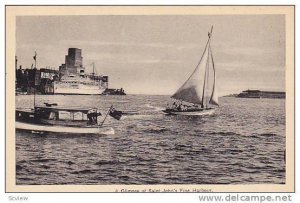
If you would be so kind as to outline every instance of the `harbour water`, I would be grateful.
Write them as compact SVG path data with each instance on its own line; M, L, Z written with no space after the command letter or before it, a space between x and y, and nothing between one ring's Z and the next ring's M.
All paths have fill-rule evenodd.
M45 102L54 102L64 106L98 107L104 116L112 103L117 110L135 110L138 114L125 116L119 121L109 117L105 123L106 126L112 126L115 130L115 134L106 136L90 135L37 134L26 132L16 132L16 185L89 184L184 184L285 184L285 178L285 99L251 99L224 97L220 99L220 106L214 114L201 117L167 116L161 112L169 100L168 96L129 95L124 96L36 95L36 103L41 105ZM16 107L33 107L33 95L21 95L16 97Z

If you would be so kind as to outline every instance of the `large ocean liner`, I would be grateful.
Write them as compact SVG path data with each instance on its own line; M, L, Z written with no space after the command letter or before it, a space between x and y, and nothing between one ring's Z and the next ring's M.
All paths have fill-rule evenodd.
M54 82L54 94L76 94L99 95L103 93L108 86L108 76L96 75L94 65L93 63L93 73L86 73L85 68L82 64L81 49L75 48L68 48L68 54L65 58L65 64L62 64L59 68L59 80Z

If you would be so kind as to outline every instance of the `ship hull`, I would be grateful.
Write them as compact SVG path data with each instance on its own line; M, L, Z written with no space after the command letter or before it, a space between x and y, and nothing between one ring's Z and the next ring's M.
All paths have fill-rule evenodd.
M90 88L92 87L86 88L88 87L81 86L73 88L74 87L60 87L60 85L58 84L54 84L54 94L61 94L78 95L101 95L105 90L105 88L94 87Z

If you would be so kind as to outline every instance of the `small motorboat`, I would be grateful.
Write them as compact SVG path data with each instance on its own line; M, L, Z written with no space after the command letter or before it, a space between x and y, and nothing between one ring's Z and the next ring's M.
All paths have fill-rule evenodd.
M45 106L36 106L32 109L16 109L16 130L22 130L36 132L62 133L69 134L90 134L109 135L114 134L114 129L110 127L103 127L104 119L100 124L98 121L98 117L102 115L96 108L66 107L60 107L55 104L51 104L45 103Z

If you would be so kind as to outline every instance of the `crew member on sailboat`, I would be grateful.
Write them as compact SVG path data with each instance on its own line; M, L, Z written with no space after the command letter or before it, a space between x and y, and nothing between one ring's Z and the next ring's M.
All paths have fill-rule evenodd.
M201 58L197 66L185 83L170 97L180 102L179 106L175 101L173 107L168 107L162 111L168 114L189 115L201 115L213 112L213 105L218 105L218 98L216 88L216 72L210 43L213 29L213 26L208 34L208 40Z

